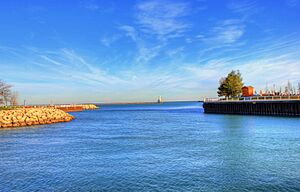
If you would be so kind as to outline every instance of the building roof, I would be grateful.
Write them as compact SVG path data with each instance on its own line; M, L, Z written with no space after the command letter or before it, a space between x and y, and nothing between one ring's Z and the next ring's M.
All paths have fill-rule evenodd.
M241 88L255 88L252 86L244 86Z

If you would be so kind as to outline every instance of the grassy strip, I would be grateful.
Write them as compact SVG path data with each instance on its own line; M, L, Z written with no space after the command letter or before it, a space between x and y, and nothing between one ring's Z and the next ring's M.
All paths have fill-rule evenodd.
M19 107L13 106L0 106L0 110L12 110L17 108Z

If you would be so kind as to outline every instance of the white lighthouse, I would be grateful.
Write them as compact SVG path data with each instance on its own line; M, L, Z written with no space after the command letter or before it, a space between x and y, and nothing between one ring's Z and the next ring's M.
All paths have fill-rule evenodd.
M159 96L158 99L157 103L158 101L158 103L162 103L163 101L161 96Z

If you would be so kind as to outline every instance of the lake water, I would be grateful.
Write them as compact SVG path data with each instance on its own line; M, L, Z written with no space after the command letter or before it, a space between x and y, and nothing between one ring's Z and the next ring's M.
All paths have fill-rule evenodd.
M300 191L300 118L204 114L201 102L177 102L173 103L138 105L104 105L100 110L72 113L76 119L68 123L62 123L10 130L0 130L0 191L150 191Z

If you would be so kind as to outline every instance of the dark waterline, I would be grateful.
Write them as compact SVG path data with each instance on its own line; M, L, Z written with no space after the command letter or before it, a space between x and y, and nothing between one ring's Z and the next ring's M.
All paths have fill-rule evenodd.
M76 118L73 122L39 126L28 128L0 131L0 191L151 191L300 191L300 118L203 114L202 103L192 102L178 102L173 103L138 105L104 105L101 110L72 113Z

